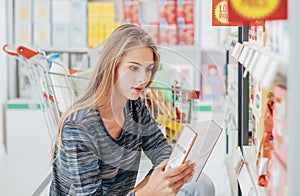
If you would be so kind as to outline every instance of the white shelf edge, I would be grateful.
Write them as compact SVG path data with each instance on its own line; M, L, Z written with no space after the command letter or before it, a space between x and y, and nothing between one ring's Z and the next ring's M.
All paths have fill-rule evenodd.
M267 62L268 64L273 65L275 65L271 63L275 62L276 66L274 69L276 69L276 72L274 77L269 77L270 80L266 80L265 76L264 78L258 77L258 82L263 85L261 86L266 89L270 87L271 86L270 84L274 82L277 82L285 86L286 86L287 77L287 73L288 59L286 58L282 55L274 53L270 51L266 48L247 42L243 42L245 43L240 44L241 51L238 51L238 53L235 57L235 59L243 65L249 73L253 74L254 77L257 77L253 70L258 69L255 67L251 67L251 64L255 66L256 66L257 63L253 63L255 55L252 58L249 62L249 65L244 65L243 62L245 60L240 58L243 51L243 49L247 47L259 53L261 55L258 55L260 61L262 58L262 56L269 59L273 59ZM243 56L247 56L249 54L247 54ZM250 50L246 52L249 53ZM258 74L262 76L264 75L260 74Z

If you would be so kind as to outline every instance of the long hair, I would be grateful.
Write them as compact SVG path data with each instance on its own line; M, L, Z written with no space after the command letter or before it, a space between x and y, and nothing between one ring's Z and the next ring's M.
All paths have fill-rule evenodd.
M129 24L124 24L115 29L107 39L105 44L101 52L100 57L92 77L86 90L80 98L73 104L66 111L61 117L58 130L53 140L51 149L52 161L55 160L54 154L56 146L58 147L58 158L61 145L62 145L62 137L61 139L63 125L68 116L76 111L90 109L97 107L102 111L108 111L111 107L111 97L113 92L117 67L122 61L127 51L136 47L143 46L150 48L153 52L153 56L154 66L150 80L147 86L149 86L154 77L154 76L157 71L159 66L160 56L156 45L150 35L141 28L137 26Z

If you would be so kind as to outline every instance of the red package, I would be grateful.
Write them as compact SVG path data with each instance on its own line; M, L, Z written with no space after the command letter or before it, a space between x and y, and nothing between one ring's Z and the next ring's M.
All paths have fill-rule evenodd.
M139 1L137 0L123 0L124 19L124 23L139 24L140 24L140 19L139 21L140 14Z
M170 25L168 26L160 26L160 36L159 41L161 45L165 45L169 46L174 45L178 45L178 32L177 25Z
M179 45L194 45L194 25L192 24L188 25L185 25L183 29L179 28L178 33Z
M190 24L194 24L194 1L190 0L178 0L177 3L177 11L178 25L183 24L185 25Z
M258 157L257 168L258 166L258 185L266 187L268 185L270 178L270 162L273 150L273 121L274 101L274 95L271 91L267 96L268 102L267 100L267 105L265 114L264 119L264 133L259 150Z
M161 25L164 26L173 25L177 24L176 7L176 1L174 0L160 0L159 5L159 20Z

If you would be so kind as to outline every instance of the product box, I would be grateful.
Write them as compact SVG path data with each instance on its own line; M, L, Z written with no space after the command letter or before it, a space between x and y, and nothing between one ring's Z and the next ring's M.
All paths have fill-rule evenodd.
M15 36L15 43L20 44L24 44L28 46L32 44L32 23L30 23L24 22L26 23L21 22L17 22L16 24L15 22L15 32L14 30Z
M176 5L176 1L174 0L159 0L159 18L160 24L161 26L176 25L177 23L177 16Z
M87 29L86 24L76 24L74 23L70 25L69 34L69 46L73 48L85 48L87 45Z
M34 45L35 45L39 47L50 47L50 36L51 30L50 23L44 23L36 22L33 27L34 27L33 35L34 41L33 39Z
M256 83L255 86L254 100L253 105L253 112L257 118L261 118L264 117L266 109L267 97L268 93L270 92L274 92L274 84L270 89L266 90L262 89L258 83Z
M266 34L265 25L265 21L254 21L256 22L251 22L249 25L249 42L253 43L260 46L265 46L266 42Z
M159 41L161 45L170 46L174 45L178 45L178 29L176 24L174 25L162 26L161 25L159 30L160 36Z
M19 1L15 1L14 8L15 18L15 22L18 23L31 23L32 21L32 1L30 0L17 0Z
M52 45L55 47L61 47L65 48L69 46L69 36L70 36L69 32L70 26L66 24L62 23L57 23L52 25Z
M189 25L184 25L184 28L180 28L179 26L178 33L178 37L179 45L194 45L194 25L192 24L187 24Z
M138 25L139 23L140 25L140 8L139 1L137 0L123 0L123 12L124 14L123 19L124 23L129 23Z
M273 128L274 144L274 152L282 162L285 166L287 166L288 154L287 145L288 147L287 140L288 136L287 127L287 97L287 89L283 87L278 85L275 87L274 94L275 98L274 99L274 104L275 104L273 116L274 124Z
M248 126L251 127L252 137L252 147L253 151L256 156L257 157L262 140L262 139L264 135L264 118L260 118L255 116L256 115L252 113L251 116L251 125Z
M74 24L86 24L87 22L87 1L77 0L72 0L70 3L70 22Z
M33 0L34 11L33 14L34 23L50 23L50 0Z
M53 0L52 3L52 22L53 24L60 23L66 23L66 24L70 23L70 15L71 17L70 8L70 0Z
M177 0L177 20L179 28L180 28L185 25L192 24L194 24L194 1L190 0Z

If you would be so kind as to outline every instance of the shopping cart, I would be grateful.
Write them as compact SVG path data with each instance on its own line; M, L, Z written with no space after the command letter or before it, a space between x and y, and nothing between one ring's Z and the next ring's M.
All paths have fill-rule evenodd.
M145 104L150 112L152 116L160 127L164 132L169 144L174 145L177 141L185 124L192 123L193 117L192 119L194 104L195 100L199 99L199 91L193 90L189 90L177 88L155 87L150 87L146 89L144 94L142 97Z
M58 128L60 116L73 103L82 92L87 84L88 78L86 77L78 76L78 73L70 74L68 69L62 64L54 59L52 55L48 56L42 51L36 51L23 46L13 47L8 45L4 45L3 50L10 55L16 57L20 62L24 64L28 72L29 80L38 95L40 103L46 122L50 138L52 139L55 133Z

